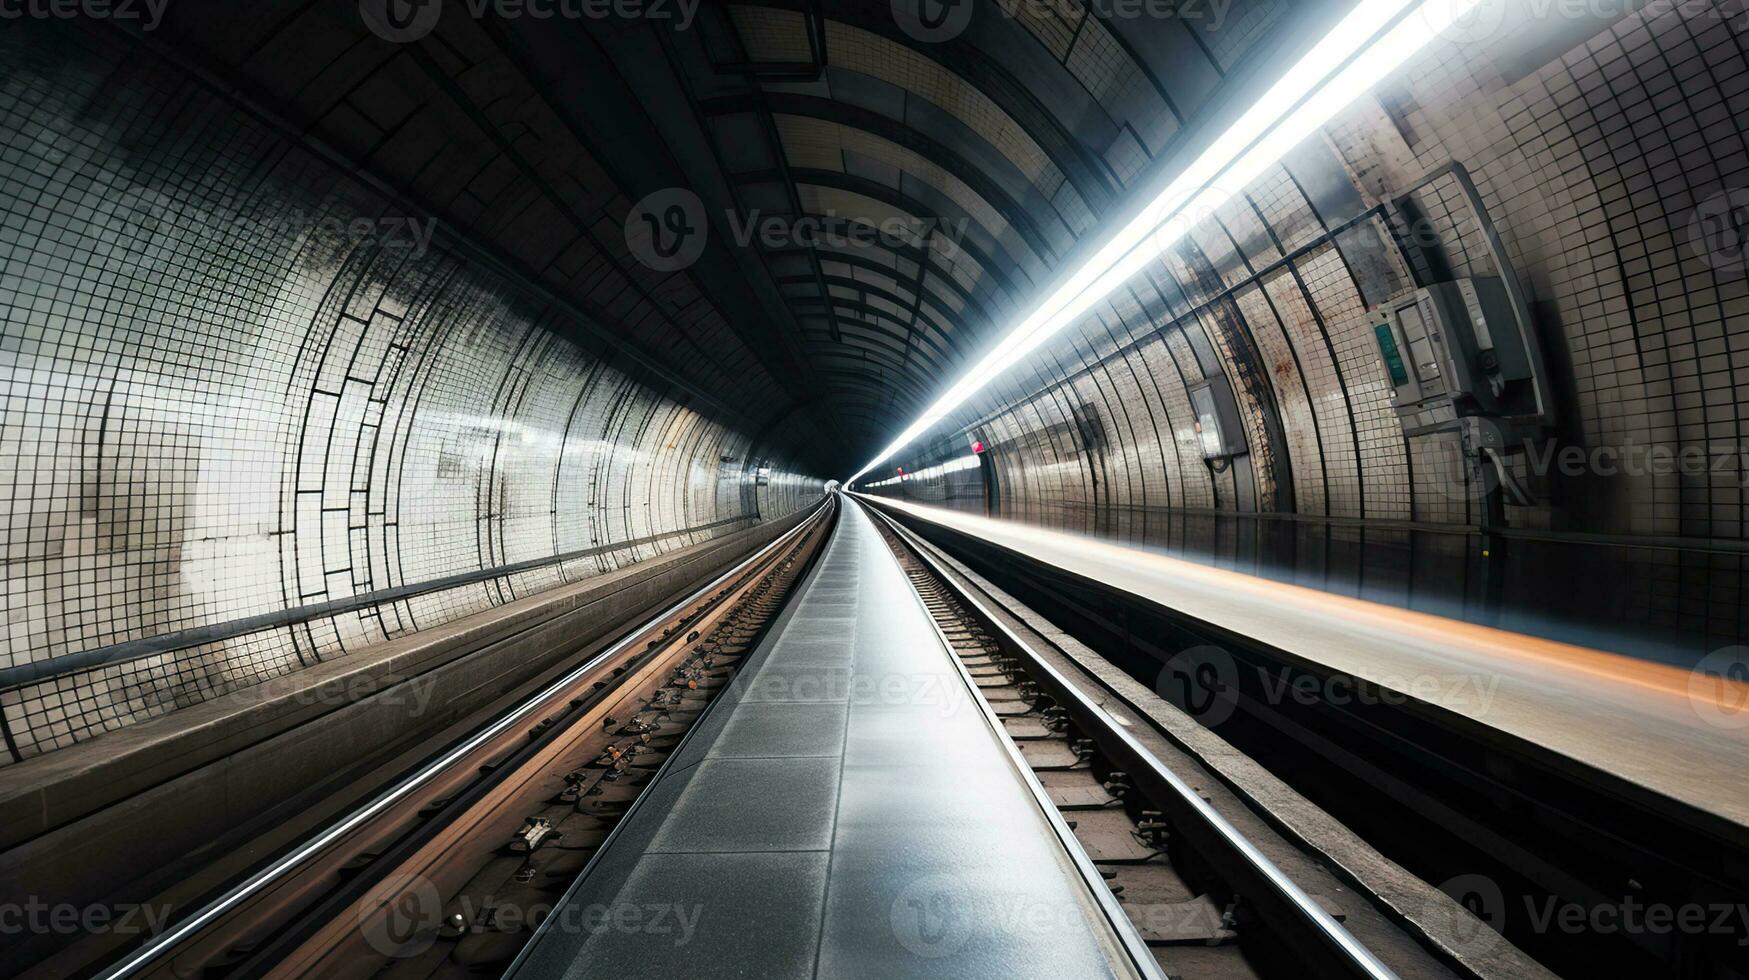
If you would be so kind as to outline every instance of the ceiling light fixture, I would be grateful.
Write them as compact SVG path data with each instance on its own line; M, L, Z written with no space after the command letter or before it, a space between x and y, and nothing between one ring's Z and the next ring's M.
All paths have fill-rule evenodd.
M851 485L929 431L985 385L1074 321L1181 239L1201 219L1214 213L1298 145L1465 15L1482 0L1363 0L1133 219L1064 280L998 344L883 451L845 482Z

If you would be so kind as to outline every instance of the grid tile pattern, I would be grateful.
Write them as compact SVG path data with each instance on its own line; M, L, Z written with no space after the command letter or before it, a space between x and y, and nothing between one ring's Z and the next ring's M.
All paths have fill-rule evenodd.
M391 638L698 541L805 503L820 487L782 472L753 495L745 439L560 338L574 330L540 300L423 236L423 215L403 215L283 135L165 68L137 68L126 91L107 84L116 67L71 31L53 43L7 31L0 43L9 70L0 84L0 347L6 585L0 667L15 665L572 550L656 536L655 541L572 562L59 678L0 694L6 729L20 756L31 756Z
M1560 444L1645 459L1654 451L1705 461L1704 473L1646 467L1543 477L1549 504L1508 510L1513 526L1735 541L1744 535L1744 374L1749 368L1749 274L1738 248L1703 237L1705 211L1749 190L1749 13L1743 0L1647 6L1530 70L1510 65L1498 39L1434 44L1380 91L1351 107L1313 143L1331 156L1360 203L1343 215L1318 214L1299 185L1302 172L1273 171L1247 190L1250 210L1225 209L1074 331L1100 351L1091 364L1076 339L1058 339L1037 354L1039 384L996 384L955 415L954 425L986 433L1002 483L1004 514L1048 515L1079 507L1108 522L1107 500L1077 491L1098 462L1074 443L1076 428L1053 391L1087 374L1147 409L1154 427L1130 425L1129 438L1156 440L1146 456L1160 470L1127 495L1154 508L1270 509L1270 484L1291 468L1297 512L1450 523L1477 521L1477 493L1447 436L1405 439L1370 337L1364 308L1415 281L1381 221L1369 221L1252 284L1256 268L1451 161L1469 169L1534 306L1542 339L1572 401ZM1636 557L1616 606L1641 621L1675 627L1700 622L1729 642L1741 637L1742 559L1664 548ZM1246 415L1251 454L1226 473L1208 473L1191 433L1182 385L1217 370L1231 378ZM1411 197L1453 275L1496 275L1477 224L1447 178L1430 184ZM1234 8L1233 37L1277 4ZM1128 324L1115 349L1099 346L1114 322ZM1251 365L1269 364L1267 400ZM1265 412L1281 427L1286 445L1275 444Z

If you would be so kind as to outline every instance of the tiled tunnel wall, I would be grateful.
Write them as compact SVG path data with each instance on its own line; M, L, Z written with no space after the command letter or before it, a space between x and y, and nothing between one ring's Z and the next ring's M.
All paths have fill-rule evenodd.
M891 438L889 426L920 413L934 395L970 366L970 357L1029 302L1128 200L1200 138L1207 121L1241 97L1234 91L1270 71L1270 44L1314 13L1340 4L1265 0L1159 5L1132 15L1110 15L1109 5L1005 0L971 3L968 30L951 44L907 43L903 31L881 32L897 8L884 0L841 0L821 6L825 56L819 82L771 82L773 154L757 153L763 125L748 105L741 106L718 149L762 203L778 198L792 177L806 211L936 221L915 247L868 247L840 241L812 249L773 250L768 257L802 330L819 349L823 367L851 367L844 380L861 390L838 394L850 417L873 424L870 452ZM795 4L735 4L727 6L750 61L803 64L812 58L809 21ZM699 81L700 92L718 92L729 80L716 76ZM828 96L831 111L810 107L806 97Z
M989 444L1001 516L1129 537L1245 567L1266 564L1285 534L1295 580L1342 592L1414 605L1410 593L1476 574L1465 537L1410 529L1475 525L1481 504L1450 436L1404 437L1363 311L1415 283L1382 218L1364 212L1455 161L1471 173L1531 301L1560 402L1556 449L1580 455L1523 475L1540 497L1535 507L1507 507L1508 525L1535 533L1593 532L1644 543L1585 560L1554 556L1556 543L1515 573L1507 591L1543 625L1551 611L1651 630L1661 638L1692 630L1691 656L1749 636L1743 619L1744 393L1749 369L1749 263L1742 243L1704 235L1701 214L1743 213L1749 190L1749 19L1743 0L1647 4L1617 20L1569 19L1438 39L1385 87L1359 102L1072 329L1011 370L944 425L935 441L897 461L914 472L961 454L975 437ZM1186 387L1217 373L1230 379L1244 415L1250 452L1219 472L1201 458ZM1495 274L1476 223L1446 176L1410 197L1456 276ZM983 500L938 478L876 490L977 509ZM1294 513L1299 529L1244 527L1198 514ZM1319 241L1355 218L1353 230Z
M769 485L756 487L749 438L685 406L661 381L617 362L548 302L477 263L304 145L167 65L52 25L0 32L0 361L6 388L0 430L5 526L2 669L466 572L581 552L569 560L352 612L73 674L1 692L9 763L376 643L791 512L819 497L821 484L774 465Z
M0 296L7 389L0 470L9 474L3 669L274 610L546 556L609 548L541 569L0 693L11 757L25 756L557 583L647 557L806 503L820 486L777 467L769 487L753 488L754 445L581 332L553 305L486 267L308 148L168 67L80 32L0 31ZM1558 42L1526 46L1511 34L1438 40L1387 88L1360 103L1088 318L966 406L939 442L904 462L920 470L985 440L1002 516L1102 526L1113 514L1285 513L1366 523L1323 532L1387 564L1396 523L1456 526L1474 522L1478 505L1446 438L1404 439L1361 313L1414 281L1371 208L1452 161L1472 172L1534 306L1559 384L1562 445L1700 454L1683 473L1643 465L1532 481L1547 503L1510 511L1513 526L1725 541L1742 538L1741 328L1749 314L1742 250L1697 248L1696 208L1745 205L1745 0L1650 4L1611 23L1561 22ZM1740 637L1741 557L1649 550L1614 605ZM1229 378L1245 412L1249 453L1222 471L1204 464L1190 420L1188 386L1216 374ZM1494 272L1447 177L1412 196L1456 276ZM973 470L905 488L957 506L982 506ZM1246 537L1195 520L1175 525L1200 548L1238 550ZM1401 567L1360 572L1371 590L1408 589ZM1264 22L1279 3L1251 3L1246 14ZM1458 537L1421 546L1461 553Z
M1379 216L1284 263L1281 256L1309 244L1454 160L1471 172L1531 299L1565 410L1560 444L1636 451L1658 445L1707 456L1709 472L1550 472L1549 505L1514 509L1515 526L1734 539L1742 534L1740 439L1749 293L1741 252L1711 253L1690 229L1698 207L1744 195L1748 186L1749 20L1741 0L1714 4L1652 4L1530 67L1498 38L1438 40L1381 93L1365 98L1102 305L1093 315L976 397L930 450L903 461L917 469L979 435L991 444L1010 514L1074 507L1161 507L1463 523L1476 520L1476 502L1442 437L1404 439L1362 310L1416 284ZM1250 453L1225 473L1204 465L1189 415L1188 385L1216 373L1229 377L1244 411ZM1457 275L1495 275L1477 227L1448 176L1412 195Z
M980 437L992 446L1006 515L1021 517L1128 508L1296 513L1309 516L1459 524L1476 522L1479 504L1449 436L1404 438L1363 310L1415 285L1409 266L1377 215L1283 264L1280 260L1454 161L1471 172L1533 305L1563 413L1558 446L1618 450L1625 465L1544 467L1529 479L1543 499L1507 515L1512 526L1705 539L1739 539L1743 528L1743 395L1749 362L1749 288L1741 242L1718 244L1697 233L1697 209L1741 209L1748 198L1749 18L1742 0L1649 4L1617 21L1551 18L1529 49L1506 31L1438 39L1385 88L1362 100L1070 331L1009 372L959 413L940 442L901 461L916 470ZM1221 473L1204 463L1192 425L1186 387L1217 373L1230 379L1244 415L1250 452ZM1447 176L1411 196L1456 276L1495 274L1477 225Z

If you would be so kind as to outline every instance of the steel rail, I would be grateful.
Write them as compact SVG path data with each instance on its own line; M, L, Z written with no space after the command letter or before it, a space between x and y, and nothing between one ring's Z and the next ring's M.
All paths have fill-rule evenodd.
M815 513L741 562L672 605L625 633L620 639L475 732L396 784L203 907L193 916L152 939L98 975L104 980L119 980L133 976L173 951L178 945L293 872L337 840L349 834L515 726L543 710L554 697L622 655L654 627L681 614L691 606L814 527L832 510L830 498L816 505Z
M706 720L722 699L714 697L704 708L699 717L683 735L651 777L645 791L634 799L560 897L553 904L554 909L569 907L582 892L590 877L634 820L651 798L649 791L672 772L677 760L682 757L697 733L705 729ZM551 934L552 924L560 917L551 915L542 920L501 975L506 980L512 980L525 965L542 939ZM792 595L799 597L819 568L818 560L794 585ZM774 629L785 613L781 612L769 621L766 628ZM748 648L747 656L751 656L758 648L757 644ZM827 543L823 543L818 554L824 554Z
M960 679L979 708L981 716L1002 747L1013 768L1076 870L1088 894L1110 926L1138 974L1149 980L1166 980L1169 976L1154 957L1145 940L1104 880L1102 874L1017 746L971 675L918 589L914 585L912 591ZM896 527L891 520L867 505L859 505L889 527ZM913 555L919 552L911 545Z
M1080 688L1049 664L1035 649L977 599L957 574L943 567L915 535L877 507L858 501L893 529L927 568L1012 649L1025 656L1035 680L1047 682L1059 703L1067 700L1083 719L1098 721L1109 737L1119 742L1126 754L1174 792L1182 804L1203 821L1256 876L1271 886L1276 894L1331 951L1340 957L1353 975L1379 980L1399 980L1398 976L1189 785L1143 745Z

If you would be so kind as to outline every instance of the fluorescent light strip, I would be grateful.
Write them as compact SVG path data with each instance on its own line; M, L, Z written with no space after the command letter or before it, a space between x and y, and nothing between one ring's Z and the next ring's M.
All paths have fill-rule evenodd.
M930 430L984 386L1069 325L1179 241L1191 227L1234 198L1292 149L1394 71L1482 0L1363 0L1347 15L1133 220L1123 227L878 456L845 482L850 486Z
M980 456L974 454L953 459L909 474L897 475L868 484L866 489L876 489L900 483L906 480L926 482L948 474L978 468L981 464Z

